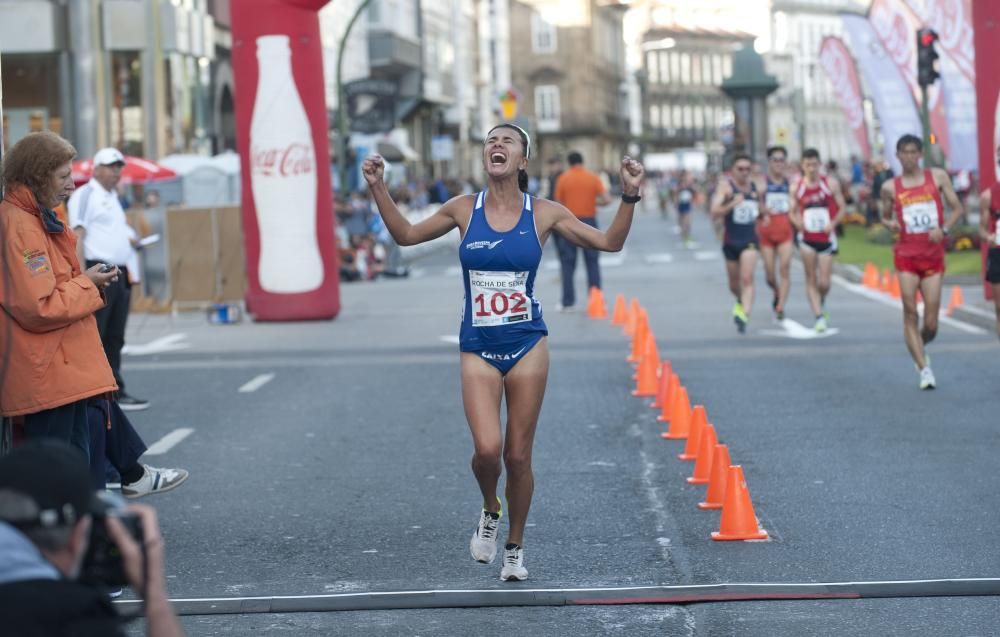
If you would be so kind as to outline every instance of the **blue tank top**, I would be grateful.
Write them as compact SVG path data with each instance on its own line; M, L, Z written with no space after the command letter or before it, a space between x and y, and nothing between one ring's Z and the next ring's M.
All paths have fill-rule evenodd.
M725 217L725 232L724 243L730 245L741 246L758 242L755 223L759 213L759 207L755 182L750 181L750 191L741 191L731 179L729 181L733 194L740 193L744 194L744 201L728 212Z
M535 226L532 198L525 193L522 212L516 226L507 232L496 232L487 222L484 204L487 195L485 191L477 195L468 227L459 247L459 254L463 272L465 294L460 335L460 351L491 351L513 346L547 332L540 303L534 298L533 290L538 267L542 257L542 250Z
M788 214L789 206L790 201L789 197L790 189L789 181L786 179L780 182L772 182L768 176L767 181L767 187L765 195L765 206L774 214Z

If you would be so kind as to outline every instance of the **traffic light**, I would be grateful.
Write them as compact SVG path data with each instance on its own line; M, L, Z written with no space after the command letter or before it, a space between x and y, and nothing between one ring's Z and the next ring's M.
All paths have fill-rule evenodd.
M935 63L939 56L935 49L935 43L939 40L939 36L934 30L927 28L922 28L917 30L917 52L918 74L918 82L921 87L926 87L931 85L941 76L937 70Z

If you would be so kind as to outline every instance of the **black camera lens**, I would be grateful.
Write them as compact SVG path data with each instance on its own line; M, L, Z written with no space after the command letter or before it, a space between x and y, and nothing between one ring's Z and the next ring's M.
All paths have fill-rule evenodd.
M143 534L140 518L125 511L125 501L120 497L104 492L98 494L104 510L94 513L88 548L81 571L80 581L89 585L108 588L117 588L127 585L121 552L109 534L106 524L106 517L113 516L117 518L136 542L143 548Z

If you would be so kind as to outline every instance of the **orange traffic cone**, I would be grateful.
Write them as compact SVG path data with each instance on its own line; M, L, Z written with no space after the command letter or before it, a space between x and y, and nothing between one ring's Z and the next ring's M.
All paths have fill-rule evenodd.
M889 293L891 288L891 274L889 270L885 269L881 275L879 288L881 292Z
M590 300L588 304L588 318L596 320L603 320L608 318L607 308L602 291L596 287L590 288Z
M636 388L632 393L633 396L646 397L655 396L657 389L657 380L656 376L658 367L657 363L652 357L646 356L643 359L638 368L638 376Z
M677 399L680 387L679 378L676 373L671 373L668 382L664 400L661 406L661 413L657 418L657 422L669 422L673 413L674 405Z
M648 330L648 319L644 310L639 309L638 316L633 335L631 354L627 357L626 361L636 363L640 362L646 337Z
M951 289L951 294L946 313L948 316L952 315L955 309L960 306L964 305L964 299L962 289L957 285L953 285Z
M624 325L627 319L626 307L624 297L621 293L616 296L613 313L612 322L613 325Z
M865 266L862 282L865 287L878 289L878 271L875 265L869 261Z
M705 510L722 509L726 491L727 476L731 462L727 444L715 444L714 454L709 483L704 502L697 503L699 508Z
M699 450L692 476L686 479L689 484L708 484L710 478L715 446L718 442L714 426L710 424L706 424L701 433Z
M641 307L637 298L633 297L627 311L626 321L623 327L623 334L627 336L634 336L635 331Z
M639 380L639 374L638 367L642 365L646 358L650 358L653 362L654 373L658 372L660 368L660 359L656 345L656 342L651 330L647 329L641 354L639 358L639 365L637 365L636 372L633 376L633 380ZM654 396L656 395L654 391Z
M713 540L725 541L738 540L760 540L769 538L767 532L759 527L741 465L731 465L727 476L726 491L720 523L720 530L711 534Z
M889 293L892 298L897 299L901 299L901 293L899 280L898 275L894 273L891 278L890 285Z
M662 360L660 367L660 371L658 379L658 385L656 397L650 406L654 409L661 409L666 402L670 376L672 373L672 367L668 360Z
M684 451L677 455L679 459L687 461L697 460L699 456L701 439L704 429L707 424L707 417L705 407L701 405L695 405L692 410L692 414L688 436Z
M661 437L668 439L685 439L689 436L690 422L690 411L691 411L688 393L685 387L679 385L670 418L670 426L667 432L661 434Z

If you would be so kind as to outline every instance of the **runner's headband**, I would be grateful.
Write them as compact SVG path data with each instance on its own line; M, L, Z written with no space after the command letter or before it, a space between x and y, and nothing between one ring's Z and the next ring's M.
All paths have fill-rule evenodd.
M491 133L499 128L506 127L516 130L520 134L525 147L525 157L526 159L530 158L531 141L530 137L526 131L517 125L510 123L502 123L491 128L487 135L487 139Z

